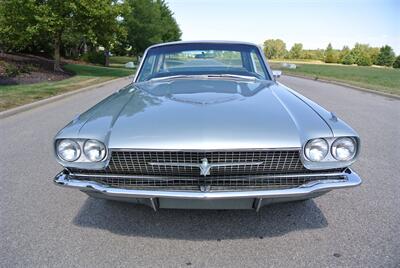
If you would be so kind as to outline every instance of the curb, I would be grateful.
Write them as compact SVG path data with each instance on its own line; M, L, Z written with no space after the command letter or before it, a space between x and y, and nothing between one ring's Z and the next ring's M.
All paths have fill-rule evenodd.
M128 77L123 77L110 80L79 89L68 92L63 94L57 95L41 100L31 103L24 105L0 112L0 119L3 119L19 113L27 111L59 100L67 97L87 91L100 87L116 82L131 79L131 76L126 76Z
M313 77L307 76L298 75L290 74L285 74L282 76L288 76L306 79L309 80L317 81L325 83L337 85L346 87L360 91L370 93L400 100L400 96L389 93L381 92L370 89L360 87L352 85L342 82L332 80L322 79L314 79Z

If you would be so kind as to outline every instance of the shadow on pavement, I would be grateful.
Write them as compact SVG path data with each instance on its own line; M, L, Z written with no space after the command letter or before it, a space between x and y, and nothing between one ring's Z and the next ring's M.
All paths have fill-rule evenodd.
M83 227L103 229L121 235L187 240L216 240L248 238L255 237L262 238L280 236L293 231L322 228L329 224L321 211L312 200L296 203L275 204L263 207L258 214L252 210L160 210L156 213L149 207L98 199L89 197L73 221L75 225Z

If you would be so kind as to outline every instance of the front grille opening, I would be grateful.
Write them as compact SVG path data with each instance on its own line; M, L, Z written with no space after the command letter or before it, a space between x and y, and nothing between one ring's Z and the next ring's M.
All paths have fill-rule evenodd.
M81 173L76 179L95 181L111 187L130 189L175 190L199 191L201 187L206 186L212 191L230 191L272 189L285 189L298 187L313 181L332 179L344 179L344 176L333 176L328 174L341 173L344 169L339 169L323 171L312 171L305 168L301 162L299 150L259 150L255 151L209 151L205 152L189 151L113 151L107 168L101 171L70 169L71 173L76 174ZM258 165L212 167L208 176L201 176L199 167L156 166L147 164L151 162L166 163L201 163L205 157L209 163L245 163L264 162ZM324 173L328 176L315 176Z
M210 176L253 175L278 174L285 173L300 173L313 172L305 168L300 159L300 150L288 150L266 151L260 150L258 151L229 151L203 152L181 151L116 151L112 152L109 164L106 169L98 171L89 171L90 173L107 174L140 175L163 176L179 176L184 177L191 176L191 177L200 175L199 168L193 167L159 166L149 165L148 162L169 163L173 162L178 163L201 163L202 159L207 158L209 163L213 163L264 162L260 165L215 167L210 170ZM84 170L72 169L70 170L77 173L85 172L89 172Z
M262 165L218 167L210 169L210 176L233 175L247 175L249 174L256 175L285 172L296 172L305 170L300 160L299 151L248 151L226 152L137 152L121 152L113 152L111 158L109 165L104 173L125 174L150 175L159 176L199 176L199 169L195 167L152 166L147 164L150 162L167 163L165 162L188 163L201 163L202 159L207 158L208 162L213 163L261 162L263 162Z

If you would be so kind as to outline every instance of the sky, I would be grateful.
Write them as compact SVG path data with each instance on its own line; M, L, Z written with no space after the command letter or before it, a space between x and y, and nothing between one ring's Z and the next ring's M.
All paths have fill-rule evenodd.
M285 42L288 50L295 43L302 43L304 49L326 48L329 42L335 48L340 49L345 45L352 47L356 42L365 43L378 47L388 44L395 50L396 54L400 54L400 0L305 0L301 1L287 0L167 0L167 1L183 33L182 40L232 40L252 42L261 45L264 40L281 38Z

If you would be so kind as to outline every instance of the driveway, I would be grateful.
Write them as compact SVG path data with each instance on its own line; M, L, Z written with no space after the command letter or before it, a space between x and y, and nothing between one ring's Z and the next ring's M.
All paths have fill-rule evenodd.
M362 187L335 191L314 200L295 204L280 204L262 208L258 214L253 211L209 211L161 210L155 214L151 208L90 198L79 191L57 187L52 182L52 177L62 169L53 159L52 139L58 130L74 117L128 82L123 81L78 94L44 106L0 120L0 267L27 266L74 267L78 266L93 267L128 266L201 267L205 266L246 267L322 267L344 266L365 267L399 267L400 258L400 101L335 85L297 78L282 77L280 81L334 112L357 130L362 138L362 154L354 168L364 179Z

